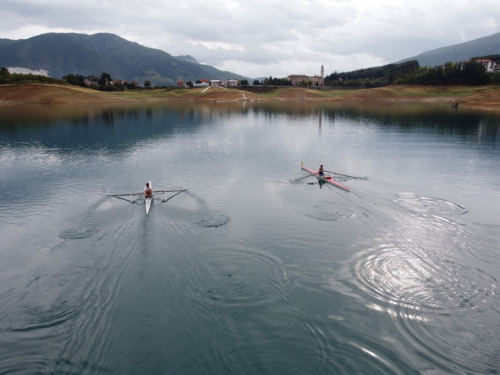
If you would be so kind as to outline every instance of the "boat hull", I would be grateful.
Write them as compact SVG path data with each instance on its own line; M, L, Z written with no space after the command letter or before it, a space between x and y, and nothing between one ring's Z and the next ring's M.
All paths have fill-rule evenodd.
M301 164L301 168L306 171L316 176L320 182L328 183L332 185L342 189L349 192L350 190L349 188L341 184L334 180L330 177L329 178L325 176L326 177L319 176L317 172Z

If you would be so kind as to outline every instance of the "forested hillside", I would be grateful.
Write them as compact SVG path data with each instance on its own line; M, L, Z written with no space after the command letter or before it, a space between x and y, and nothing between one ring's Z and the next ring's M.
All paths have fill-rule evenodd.
M358 70L350 72L340 73L335 72L325 77L325 86L332 86L357 87L380 87L395 84L443 85L463 84L472 85L480 85L490 83L500 83L500 73L486 73L484 65L475 61L480 58L487 58L488 56L482 56L469 60L471 61L457 63L453 62L448 62L444 65L433 67L421 67L416 60L409 61L398 64L389 64L384 66ZM488 58L493 59L500 56L496 55L492 55Z
M417 60L420 66L427 66L432 67L442 65L448 62L455 62L464 61L476 56L485 56L500 53L500 33L496 33L491 35L466 42L440 48L424 52L418 55L402 60L399 63L411 60Z

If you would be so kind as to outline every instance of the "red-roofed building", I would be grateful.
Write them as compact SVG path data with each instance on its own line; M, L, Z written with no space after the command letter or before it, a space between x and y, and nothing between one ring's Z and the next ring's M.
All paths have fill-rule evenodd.
M478 63L483 65L487 73L494 73L497 66L496 62L493 61L489 59L475 59L474 61ZM467 60L463 62L466 63L468 63L472 60ZM463 65L462 68L463 70Z
M475 60L477 63L481 63L485 68L486 72L491 73L495 71L495 68L497 64L493 61L489 59L479 59Z

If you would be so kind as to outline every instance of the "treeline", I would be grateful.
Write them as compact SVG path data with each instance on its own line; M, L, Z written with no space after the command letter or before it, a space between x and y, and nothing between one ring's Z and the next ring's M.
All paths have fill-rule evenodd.
M500 55L492 55L484 57L476 57L467 62L456 63L448 62L442 66L430 67L420 67L418 61L414 60L398 64L389 64L384 66L359 70L343 73L333 73L325 77L325 86L366 87L364 88L386 86L394 84L441 85L453 85L457 84L476 85L481 85L491 83L500 83L500 73L487 73L483 64L477 62L476 60L480 58L488 58L494 61L500 59Z
M7 68L3 67L0 70L0 84L25 83L44 83L61 84L65 81L58 79L41 75L28 74L16 73L10 73Z
M84 87L95 89L102 91L122 91L126 89L134 89L138 87L138 82L126 82L121 80L115 81L112 79L110 74L104 72L99 76L91 75L86 77L76 74L68 74L62 77L63 80L69 84ZM144 80L144 87L151 87L151 82L148 80Z
M419 68L419 64L417 60L414 60L399 64L390 64L379 67L368 68L344 73L334 73L325 77L324 82L325 86L347 85L359 85L367 82L367 80L380 83L382 85L392 84L396 78L407 76L409 74Z
M284 86L292 86L292 82L287 78L274 78L271 76L268 78L266 78L261 81L257 80L253 80L253 85L263 85Z

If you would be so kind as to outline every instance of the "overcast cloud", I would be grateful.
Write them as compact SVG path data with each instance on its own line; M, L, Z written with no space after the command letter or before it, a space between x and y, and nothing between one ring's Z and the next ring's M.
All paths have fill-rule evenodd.
M0 38L23 39L49 32L72 32L89 34L109 32L148 47L160 49L174 55L191 55L200 62L249 77L273 76L284 77L290 74L319 74L320 65L324 65L326 73L346 71L391 63L433 49L468 41L500 31L500 8L495 0L422 0L416 1L398 0L256 0L252 1L192 0L165 1L159 0L85 0L0 0Z

